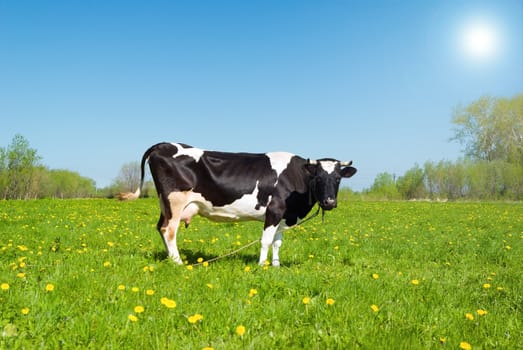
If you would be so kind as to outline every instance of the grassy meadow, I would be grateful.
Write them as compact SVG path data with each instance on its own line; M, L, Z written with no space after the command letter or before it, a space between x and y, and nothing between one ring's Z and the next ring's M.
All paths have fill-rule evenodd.
M159 212L156 199L143 199L132 202L94 200L0 201L0 349L36 348L195 349L458 349L521 348L523 343L523 204L513 203L341 202L338 209L326 213L324 224L320 216L285 233L281 254L282 268L258 267L259 243L232 256L209 264L193 265L219 256L260 237L262 223L217 224L196 217L188 229L181 227L177 244L188 265L178 267L168 260L161 240L155 228Z

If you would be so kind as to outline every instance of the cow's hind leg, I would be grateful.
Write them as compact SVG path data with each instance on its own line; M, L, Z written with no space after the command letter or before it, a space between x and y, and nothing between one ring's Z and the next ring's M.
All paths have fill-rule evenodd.
M158 229L161 235L170 258L177 264L183 264L177 246L177 233L180 222L181 214L186 204L186 195L181 192L172 192L168 197L166 203L163 203L162 212L158 225ZM164 209L168 207L168 211Z
M176 238L179 221L178 220L178 224L172 219L168 219L161 214L157 227L160 234L164 243L165 247L170 258L172 258L174 262L178 264L183 264L177 247Z

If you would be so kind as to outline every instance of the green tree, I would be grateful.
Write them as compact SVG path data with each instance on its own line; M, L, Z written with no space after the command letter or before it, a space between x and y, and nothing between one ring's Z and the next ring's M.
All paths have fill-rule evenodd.
M0 159L3 163L0 167L2 174L1 184L4 186L2 192L5 199L24 199L36 197L38 190L38 182L35 176L36 170L42 157L37 155L37 150L29 147L29 143L22 135L18 134L14 136L10 145L1 152Z
M456 108L452 121L455 126L453 139L465 146L465 155L474 159L490 161L497 160L502 160L510 163L523 164L523 95L518 95L511 99L497 98L485 96L465 107Z
M399 199L400 195L397 189L394 175L386 172L378 174L375 179L373 184L370 189L367 193L368 194L379 197L385 199Z
M423 169L416 164L414 167L406 171L406 172L403 176L399 177L396 183L396 186L399 193L404 199L423 198L426 196L426 191L424 181L424 177L425 177Z

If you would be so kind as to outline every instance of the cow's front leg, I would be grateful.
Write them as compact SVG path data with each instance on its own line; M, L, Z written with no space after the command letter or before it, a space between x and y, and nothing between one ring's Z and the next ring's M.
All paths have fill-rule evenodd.
M277 226L269 226L265 228L264 228L261 240L261 248L260 252L259 265L263 266L267 260L269 248L273 243L277 230Z
M272 266L279 267L280 265L279 254L279 250L282 244L282 237L283 235L281 230L282 229L278 230L274 237L272 245Z

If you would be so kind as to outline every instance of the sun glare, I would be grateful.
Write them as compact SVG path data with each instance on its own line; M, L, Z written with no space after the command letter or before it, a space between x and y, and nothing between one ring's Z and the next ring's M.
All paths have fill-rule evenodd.
M465 23L461 29L460 38L460 47L467 59L479 62L487 61L493 58L499 51L499 35L496 27L491 21L476 19Z

